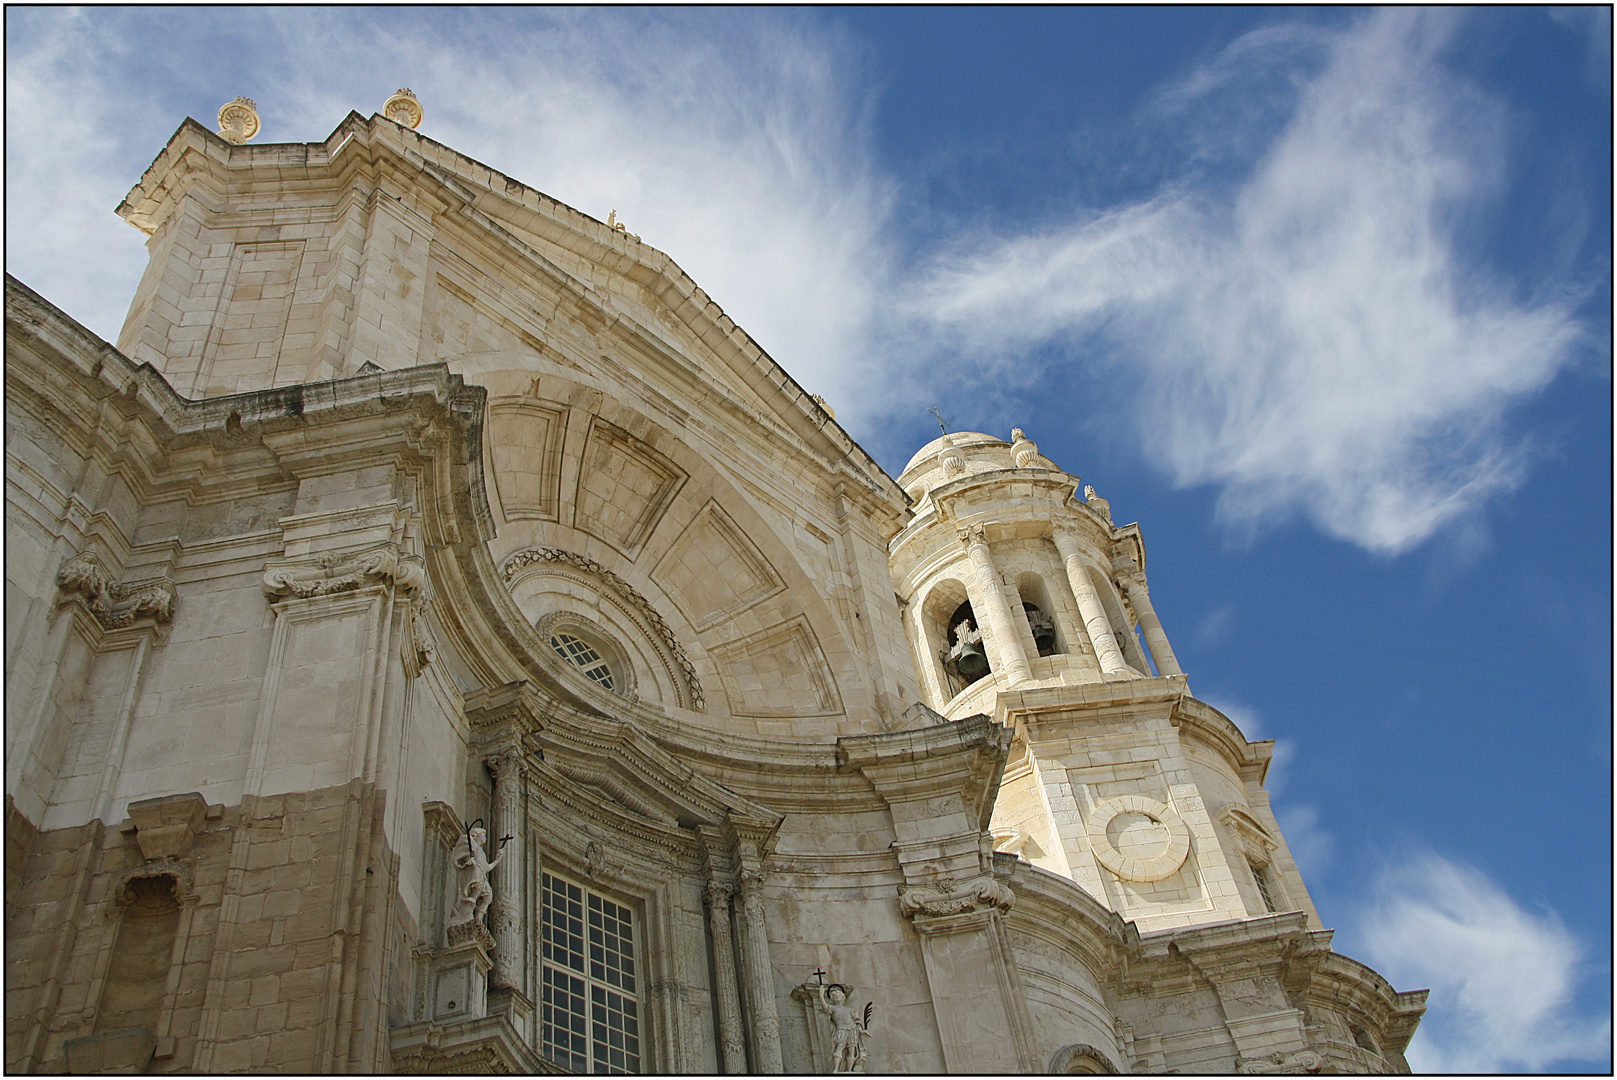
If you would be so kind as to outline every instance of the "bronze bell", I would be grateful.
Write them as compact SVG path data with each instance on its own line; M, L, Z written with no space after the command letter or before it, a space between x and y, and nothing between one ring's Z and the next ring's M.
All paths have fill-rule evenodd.
M989 664L980 642L970 642L962 645L959 650L956 666L961 676L969 680L974 680L988 673Z
M1055 653L1056 641L1054 623L1050 616L1032 604L1024 603L1024 608L1039 656L1047 656Z

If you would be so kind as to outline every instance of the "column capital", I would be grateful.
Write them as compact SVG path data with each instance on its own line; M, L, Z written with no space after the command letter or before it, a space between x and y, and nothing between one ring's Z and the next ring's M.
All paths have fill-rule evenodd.
M1070 526L1062 523L1052 523L1051 532L1051 538L1063 558L1079 553L1079 542L1076 534Z
M963 526L958 529L959 539L968 551L978 546L987 547L986 526L982 523L976 523L967 526Z
M739 892L744 900L749 900L759 895L767 879L767 873L760 867L744 868L739 875Z

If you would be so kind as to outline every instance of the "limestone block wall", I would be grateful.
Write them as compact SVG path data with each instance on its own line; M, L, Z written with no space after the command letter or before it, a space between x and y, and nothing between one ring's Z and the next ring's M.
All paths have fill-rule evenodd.
M387 965L388 924L400 921L391 937L413 936L411 920L394 896L399 866L380 834L380 795L368 785L346 786L285 796L247 797L234 807L211 804L186 853L148 860L134 825L110 828L99 822L38 833L19 869L20 886L7 899L7 1070L67 1071L85 1044L138 1025L156 1040L144 1050L154 1072L382 1070L387 1062L378 1010ZM136 942L140 890L147 884L174 898L172 923L156 941Z

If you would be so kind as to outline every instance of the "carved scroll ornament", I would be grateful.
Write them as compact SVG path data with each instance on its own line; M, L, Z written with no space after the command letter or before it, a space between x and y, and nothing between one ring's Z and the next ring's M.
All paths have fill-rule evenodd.
M1317 1074L1323 1067L1324 1061L1320 1054L1306 1050L1289 1054L1278 1051L1265 1057L1239 1060L1235 1070L1239 1074Z
M87 549L66 562L58 572L58 586L65 597L80 600L103 628L110 630L130 626L138 617L149 616L158 623L171 621L176 597L174 583L165 577L126 583L114 582L93 550Z

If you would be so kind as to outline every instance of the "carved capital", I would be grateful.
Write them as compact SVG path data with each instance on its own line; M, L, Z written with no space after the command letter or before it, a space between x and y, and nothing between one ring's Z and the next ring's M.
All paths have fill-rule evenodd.
M497 746L484 757L484 763L493 777L498 792L500 784L510 784L521 780L526 764L526 756L518 742L512 741Z
M985 526L979 523L962 528L958 531L959 538L968 552L980 546L986 549L987 543Z
M983 875L960 883L946 879L927 885L900 886L900 913L909 918L951 916L992 909L1007 912L1014 903L1014 892L991 876Z
M140 617L147 616L159 624L171 621L176 597L175 584L165 577L147 579L126 583L114 582L94 551L87 549L67 561L59 571L57 581L64 598L79 600L104 629L120 629L131 625Z
M760 868L742 869L739 878L739 890L742 897L749 900L759 895L767 878L766 872Z
M723 908L727 910L729 902L735 890L731 883L716 879L711 879L706 883L704 891L710 905L716 913Z
M306 598L343 593L378 584L386 584L403 593L414 593L426 588L425 566L417 559L401 556L392 544L361 552L327 552L308 560L270 565L266 569L261 585L266 595L273 601L287 596Z

